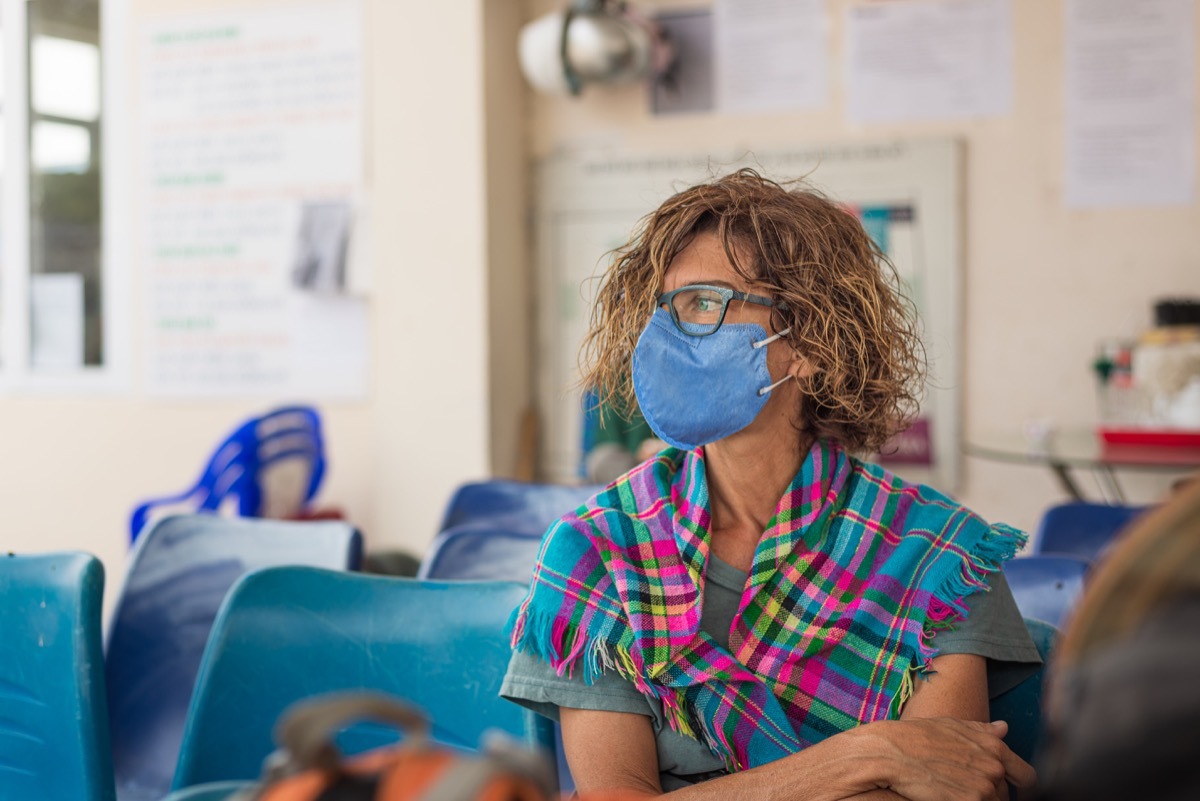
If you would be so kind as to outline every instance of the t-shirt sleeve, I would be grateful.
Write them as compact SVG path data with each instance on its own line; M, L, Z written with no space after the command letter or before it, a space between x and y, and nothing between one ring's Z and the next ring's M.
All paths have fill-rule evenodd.
M499 695L558 722L560 707L602 711L626 712L655 717L649 702L634 686L631 682L612 672L604 672L591 684L586 684L579 670L572 676L561 676L546 662L526 652L513 651Z
M997 570L988 576L989 589L975 593L965 599L970 614L953 629L937 632L930 642L940 655L955 654L973 654L987 657L989 697L995 698L1039 671L1042 660L1018 609L1002 570Z
M638 692L632 683L613 672L604 672L589 686L578 673L572 678L561 677L545 662L527 653L515 652L511 659L499 695L557 722L562 707L602 711L624 712L644 715L650 718L655 734L661 787L667 792L724 774L724 762L701 742L669 729L662 714L661 704L649 700Z

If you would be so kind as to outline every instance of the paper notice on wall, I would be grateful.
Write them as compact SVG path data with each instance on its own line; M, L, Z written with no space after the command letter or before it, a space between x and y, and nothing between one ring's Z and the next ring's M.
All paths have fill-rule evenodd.
M1009 113L1012 105L1013 41L1011 0L892 0L850 6L846 12L846 97L848 118L856 122L878 122L1001 115Z
M717 108L722 111L757 112L812 109L826 106L829 95L829 76L827 62L827 25L824 0L717 0L714 5L716 87Z
M1069 0L1066 7L1065 194L1069 206L1128 206L1190 203L1194 196L1196 173L1194 0Z
M231 8L194 15L154 18L145 26L141 43L141 130L146 329L144 366L147 390L155 394L196 396L261 395L327 397L361 397L366 391L367 316L363 300L347 296L347 266L363 172L363 31L359 2L310 2L244 11Z
M31 341L31 366L40 370L79 369L84 363L85 324L83 275L77 273L47 273L30 275Z

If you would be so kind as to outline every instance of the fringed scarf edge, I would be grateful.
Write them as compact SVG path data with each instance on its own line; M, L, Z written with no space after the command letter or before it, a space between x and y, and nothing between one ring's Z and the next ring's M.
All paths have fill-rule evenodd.
M965 602L966 597L981 591L990 591L988 576L1001 569L1004 562L1014 557L1028 540L1028 534L1007 524L998 523L990 525L975 547L968 552L958 569L950 570L939 585L934 588L919 640L919 659L904 672L900 687L892 701L889 713L890 718L898 718L904 706L915 690L915 678L932 674L931 662L939 653L931 641L938 632L952 630L968 617L970 611Z

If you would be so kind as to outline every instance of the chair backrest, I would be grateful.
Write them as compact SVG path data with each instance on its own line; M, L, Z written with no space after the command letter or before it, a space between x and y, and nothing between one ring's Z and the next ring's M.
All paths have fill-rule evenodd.
M1121 530L1149 507L1133 506L1116 506L1088 503L1068 503L1051 507L1043 516L1039 524L1035 545L1035 553L1070 554L1094 561Z
M575 509L602 489L601 485L587 485L575 486L519 482L505 479L464 484L457 490L449 503L441 525L441 531L472 522L487 523L529 533L541 534L558 518Z
M1023 617L1041 620L1061 629L1067 614L1082 595L1086 576L1090 563L1081 557L1055 554L1037 554L1009 560L1004 565L1004 573L1018 607Z
M175 789L212 781L256 778L272 748L272 728L283 709L296 700L331 691L368 689L388 693L417 704L429 715L433 740L474 751L484 730L497 729L528 743L552 748L552 724L497 695L511 652L505 629L509 615L526 592L520 584L504 582L432 582L294 567L268 569L248 575L233 589L216 622L197 684L174 783ZM380 729L355 727L340 744L351 754L389 740Z
M216 511L231 498L239 514L246 516L284 516L302 511L305 504L315 496L325 473L324 444L319 414L314 408L306 406L285 406L246 420L224 439L214 451L194 486L179 494L150 499L139 504L131 515L130 526L131 542L135 541L156 509L167 507L177 509L186 505L186 511ZM265 478L284 464L301 468L292 496L273 503Z
M513 531L484 524L464 524L442 532L435 539L417 574L417 578L440 580L504 580L529 584L543 535L521 531Z
M122 800L161 799L168 791L181 740L192 690L212 623L230 587L244 574L263 567L290 564L313 565L335 569L356 569L361 559L361 537L349 524L339 521L302 522L223 517L209 514L171 516L157 521L136 543L108 633L106 662L112 745L118 792Z
M1010 749L1027 761L1032 762L1039 745L1041 734L1043 684L1058 633L1055 627L1043 621L1026 618L1025 623L1043 661L1041 669L1035 674L1013 688L991 700L989 711L991 720L1005 720L1010 728L1004 740Z
M104 573L97 558L80 552L37 555L0 556L0 799L78 799L82 801L110 801L114 796L103 682L101 619Z

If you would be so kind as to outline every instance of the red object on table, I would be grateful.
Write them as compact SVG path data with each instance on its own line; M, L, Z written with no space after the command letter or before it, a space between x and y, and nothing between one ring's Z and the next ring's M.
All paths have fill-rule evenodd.
M1200 448L1200 429L1177 429L1125 428L1102 426L1098 428L1099 437L1106 443L1116 445L1137 445L1178 448Z

